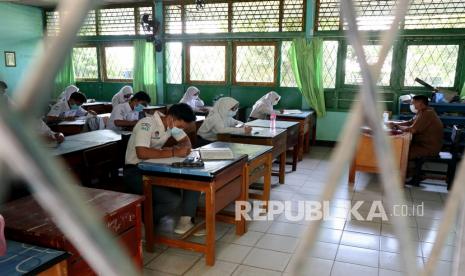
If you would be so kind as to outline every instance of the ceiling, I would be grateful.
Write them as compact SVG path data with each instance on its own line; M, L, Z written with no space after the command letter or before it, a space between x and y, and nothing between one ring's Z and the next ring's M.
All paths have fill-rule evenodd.
M26 5L39 7L46 8L53 8L60 1L56 0L6 0L6 3L7 2ZM153 1L145 0L102 0L102 5L119 4L138 3L142 2L153 3Z

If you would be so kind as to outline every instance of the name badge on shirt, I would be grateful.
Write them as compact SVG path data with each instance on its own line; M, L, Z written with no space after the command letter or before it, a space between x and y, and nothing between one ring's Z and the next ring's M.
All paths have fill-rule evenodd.
M160 139L160 135L159 131L155 131L153 135L153 139Z

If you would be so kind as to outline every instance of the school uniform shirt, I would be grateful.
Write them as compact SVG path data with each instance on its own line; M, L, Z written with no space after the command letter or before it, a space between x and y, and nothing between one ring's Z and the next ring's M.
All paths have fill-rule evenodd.
M240 128L234 127L243 122L236 120L232 117L228 115L231 108L232 108L239 103L235 99L228 97L223 97L218 100L202 124L197 133L200 136L204 139L210 141L217 141L217 133L224 133L239 134L244 133L244 128Z
M53 105L47 116L58 117L72 117L76 116L78 117L82 116L86 116L87 112L87 111L80 107L76 110L71 110L71 109L67 101L60 101Z
M251 118L260 119L266 119L267 115L270 115L274 110L273 106L279 101L280 97L276 92L272 91L271 91L258 100L253 106L250 116Z
M184 139L187 135L183 130L176 136L172 134L170 129L167 129L166 130L161 118L165 116L159 112L155 112L154 115L141 119L135 126L132 134L128 142L125 159L125 163L128 165L135 165L144 160L142 160L137 157L136 151L136 147L144 147L157 149L161 149L169 138L172 137L177 141Z
M201 109L200 108L204 107L204 102L198 97L200 96L194 96L194 94L196 94L200 92L199 89L193 86L190 86L186 91L183 97L180 101L180 103L185 103L189 105L194 111L198 111Z
M51 138L55 138L55 134L57 134L51 130L45 123L43 120L40 120L40 122L37 130L40 135L42 136L46 136Z
M129 103L122 103L113 108L107 127L108 129L117 130L121 130L122 128L115 125L115 120L121 120L134 121L138 120L139 116L139 113L134 111L130 106Z

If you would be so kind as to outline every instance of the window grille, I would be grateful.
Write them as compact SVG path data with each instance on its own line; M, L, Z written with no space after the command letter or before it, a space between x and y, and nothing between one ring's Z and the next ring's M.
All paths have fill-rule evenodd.
M105 60L106 80L131 80L133 77L134 55L134 50L132 46L110 46L105 48Z
M165 45L165 61L166 79L166 83L173 84L182 84L182 42L166 42Z
M168 6L164 6L164 23L165 33L168 34L181 34L182 32L182 23L181 10L181 6L173 5L166 5Z
M190 45L187 54L187 74L188 72L187 80L188 82L225 83L226 79L225 71L226 65L226 45Z
M292 70L290 57L289 52L291 45L292 41L283 41L281 45L281 72L280 76L281 78L280 82L280 86L285 87L297 87L297 85L294 74Z
M223 33L228 32L228 3L210 3L206 4L205 8L201 10L197 10L195 5L185 5L185 11L186 33Z
M355 85L359 85L362 83L362 79L360 66L357 60L353 47L348 46L346 55L345 64L345 84ZM392 65L392 48L388 54L380 72L380 77L377 84L381 86L388 86L390 83L390 77ZM364 45L364 49L367 61L369 64L373 64L377 61L379 56L379 52L381 49L381 45Z
M427 1L423 0L411 0L410 7L405 19L405 29L424 29L447 28L465 28L465 1L461 0L431 0Z
M405 71L404 86L422 86L413 80L417 77L434 86L449 87L454 87L455 74L458 58L459 45L409 45L407 48L406 69Z
M139 34L145 34L141 24L141 17L145 14L149 14L149 19L152 20L153 18L153 14L152 7L150 6L148 7L138 7L137 10L138 12L136 16L136 22L138 33Z
M45 11L46 25L46 34L49 35L56 35L58 34L60 29L59 24L60 16L59 18L59 13L56 11L47 11L46 13Z
M78 35L83 36L93 36L97 35L96 22L96 14L95 10L90 10L86 18L81 27L80 32L79 30Z
M336 84L336 76L337 62L337 58L339 43L338 41L324 41L323 44L323 88L335 88Z
M283 14L282 25L282 32L299 32L304 30L304 2L300 0L284 0Z
M253 2L234 2L232 8L232 32L279 32L279 1L255 1Z
M72 54L74 71L76 79L81 80L94 80L98 79L98 64L97 47L77 47L73 49L73 56Z
M276 74L276 44L267 45L266 43L253 45L235 44L234 47L234 72L235 74L234 83L239 83L267 85L267 84L271 85L275 84Z
M134 8L113 8L109 9L99 9L99 25L100 35L135 35L135 19Z

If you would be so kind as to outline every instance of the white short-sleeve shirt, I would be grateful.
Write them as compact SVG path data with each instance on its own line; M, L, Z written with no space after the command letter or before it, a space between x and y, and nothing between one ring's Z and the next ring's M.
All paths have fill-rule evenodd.
M115 120L121 120L134 121L138 120L139 116L139 114L131 109L129 103L121 103L123 104L119 104L113 108L108 124L107 128L109 129L116 130L121 130L121 127L119 127L114 124Z
M68 117L81 116L85 116L88 112L81 107L80 108L76 110L71 110L70 106L69 106L67 101L62 101L58 102L54 105L52 107L48 114L48 116L57 117Z
M169 138L172 137L177 141L180 141L188 135L182 130L177 136L173 136L170 129L166 129L161 119L164 115L156 111L153 116L146 117L140 120L135 126L132 134L128 142L125 159L125 163L128 164L135 165L144 160L142 160L137 157L136 151L136 147L145 147L157 149L161 149Z

